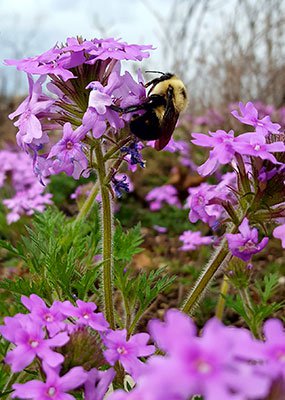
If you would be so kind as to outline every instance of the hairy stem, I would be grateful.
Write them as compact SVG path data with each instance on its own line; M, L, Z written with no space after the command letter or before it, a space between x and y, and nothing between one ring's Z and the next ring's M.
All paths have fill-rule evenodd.
M113 216L110 195L106 180L106 167L102 150L100 143L98 142L95 146L95 152L97 163L97 172L101 195L101 202L102 200L101 208L102 230L102 234L103 250L102 254L103 266L103 284L104 306L106 318L110 325L111 329L115 329L114 307L113 302L113 285L112 280L113 264L112 255L113 233Z
M223 265L227 260L228 257L230 257L226 238L224 238L215 253L213 257L203 271L197 281L193 288L190 292L187 298L182 307L182 311L186 313L191 313L192 311L201 299L205 293L209 285L219 269L221 269ZM226 233L236 233L238 228L234 226Z

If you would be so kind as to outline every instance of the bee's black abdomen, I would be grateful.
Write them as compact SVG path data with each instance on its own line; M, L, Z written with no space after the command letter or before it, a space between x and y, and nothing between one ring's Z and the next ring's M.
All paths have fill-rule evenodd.
M156 114L153 110L149 110L140 116L134 116L130 123L130 129L133 134L139 138L143 140L154 140L158 139L161 135L161 129L160 122Z

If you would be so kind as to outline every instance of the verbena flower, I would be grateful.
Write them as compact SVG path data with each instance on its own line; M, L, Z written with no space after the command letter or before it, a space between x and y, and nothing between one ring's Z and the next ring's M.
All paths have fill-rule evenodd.
M179 236L179 240L183 242L183 246L180 247L180 250L186 251L190 251L195 250L199 247L203 245L211 244L214 240L210 237L203 237L201 236L201 232L199 231L194 232L189 230L190 231L187 231L183 232L183 234Z
M36 211L43 212L47 204L52 204L52 195L49 193L45 193L46 189L42 184L40 184L33 171L33 162L26 153L20 151L2 150L0 153L1 162L0 169L0 188L8 184L7 178L10 177L10 184L15 193L9 198L3 198L3 204L10 210L6 217L9 224L10 224L19 220L24 215L31 215ZM46 179L45 184L49 183ZM9 189L8 193L12 191Z
M262 344L262 342L253 339L247 330L223 326L218 320L214 319L208 321L203 330L201 335L197 336L195 326L190 318L176 310L171 310L166 313L165 322L152 320L148 326L157 345L165 352L165 356L151 356L146 363L144 370L137 380L135 388L128 393L121 391L116 391L110 396L110 400L135 400L139 399L158 400L168 399L175 400L187 400L198 394L208 400L226 399L224 400L237 399L245 400L263 398L268 394L272 378L269 373L261 373L259 361L262 353L251 352L251 348L256 349L255 344ZM248 348L250 352L245 356Z
M62 302L61 312L67 317L73 317L77 318L76 324L81 325L87 325L95 330L100 331L106 331L109 325L104 317L103 313L96 313L95 311L97 308L96 304L91 302L85 302L81 300L76 300L77 307L73 305L68 301Z
M50 367L55 367L62 363L64 359L62 355L52 350L51 348L62 346L68 342L69 338L68 334L65 332L58 333L50 339L45 339L45 333L43 330L41 325L28 318L19 318L14 321L4 319L5 324L5 328L0 327L0 331L4 337L14 343L16 347L7 353L5 360L6 363L10 364L13 372L18 372L22 370L32 362L36 356L45 361ZM16 333L15 331L15 327L17 327Z
M111 38L106 40L102 39L83 40L82 38L68 38L65 44L55 46L41 55L21 60L6 60L7 65L13 65L28 74L29 88L29 96L10 117L18 119L15 123L19 130L17 137L18 143L24 150L30 154L33 160L35 172L42 182L49 175L64 172L78 180L80 176L88 177L91 164L92 143L104 134L108 134L111 143L117 140L112 136L122 129L130 119L132 115L128 113L121 115L110 106L122 107L139 104L146 99L146 91L139 73L139 83L127 72L121 75L120 60L135 60L139 61L149 56L148 50L152 49L152 46L129 45L124 42ZM60 140L54 135L55 131L62 135ZM41 75L37 80L33 80L32 75Z
M273 234L274 237L281 240L282 244L282 247L285 248L285 224L282 224L274 229Z
M62 376L59 376L59 371L56 369L50 368L47 364L43 363L43 368L46 375L46 381L44 382L37 380L32 380L22 384L17 383L13 385L14 392L10 396L14 398L41 400L71 400L76 398L66 392L68 392L84 384L87 378L87 374L82 367L75 367Z
M108 388L110 385L116 374L113 368L111 368L105 371L99 371L95 368L94 368L87 372L87 379L85 380L84 387L85 400L103 400Z
M241 233L235 234L225 234L228 241L229 248L233 255L240 258L244 261L249 261L253 255L261 251L267 244L269 240L266 236L259 242L258 236L258 232L256 228L250 228L248 219L245 217L239 227L239 232Z
M204 164L200 166L197 170L200 174L204 176L208 175L212 173L217 169L220 164L224 165L230 163L234 157L235 149L234 145L235 139L233 130L228 132L221 130L214 132L209 132L209 136L204 134L198 133L192 133L193 138L192 143L204 147L209 147L214 149L210 152L208 160Z
M177 190L174 186L170 185L163 185L165 186L158 187L153 189L147 194L146 199L150 204L150 210L155 211L161 209L164 203L168 204L172 206L180 207L180 202L178 198L178 194Z
M107 348L104 352L104 355L107 361L113 366L118 360L122 364L126 371L136 378L140 372L143 367L143 363L139 359L139 357L148 356L153 353L155 349L153 345L148 345L149 335L145 333L139 333L134 335L127 339L127 332L124 328L124 330L111 331L105 335L103 339L104 343Z
M85 134L82 135L82 131L79 127L77 130L73 131L72 127L70 123L66 123L63 127L63 138L56 144L52 147L49 154L48 159L52 159L52 163L50 167L55 173L66 172L67 174L72 176L76 179L78 179L82 173L86 172L88 165L88 160L83 150L84 146L81 140Z
M241 101L239 104L240 112L240 116L236 110L232 111L231 114L241 122L245 124L250 125L254 127L257 133L265 136L269 133L278 134L281 127L278 123L272 123L270 116L266 115L264 118L260 119L258 117L258 112L256 108L252 102L249 102L244 105Z
M47 307L44 301L38 296L34 294L31 294L30 297L22 296L21 301L24 305L30 312L31 317L33 321L41 325L46 327L50 335L53 336L57 333L65 328L65 323L63 322L66 318L61 311L62 303L58 301L54 301L51 307Z

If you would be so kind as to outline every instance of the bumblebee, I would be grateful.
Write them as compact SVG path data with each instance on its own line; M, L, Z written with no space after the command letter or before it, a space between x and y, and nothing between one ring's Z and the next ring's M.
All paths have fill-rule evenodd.
M179 115L187 106L187 96L185 87L183 83L178 77L171 73L164 73L159 72L161 76L150 81L144 85L150 88L148 94L147 99L141 104L120 109L116 107L117 111L124 113L134 112L140 110L146 110L142 115L133 114L130 124L130 131L137 137L142 140L155 140L155 147L158 151L163 149L169 142L176 125ZM146 71L149 72L158 72L156 71Z

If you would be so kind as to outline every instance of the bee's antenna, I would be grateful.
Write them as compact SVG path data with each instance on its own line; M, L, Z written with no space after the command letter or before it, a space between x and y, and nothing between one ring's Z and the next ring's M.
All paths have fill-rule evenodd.
M164 75L165 75L165 73L160 71L155 71L147 70L149 71L145 71L145 73L158 73Z

